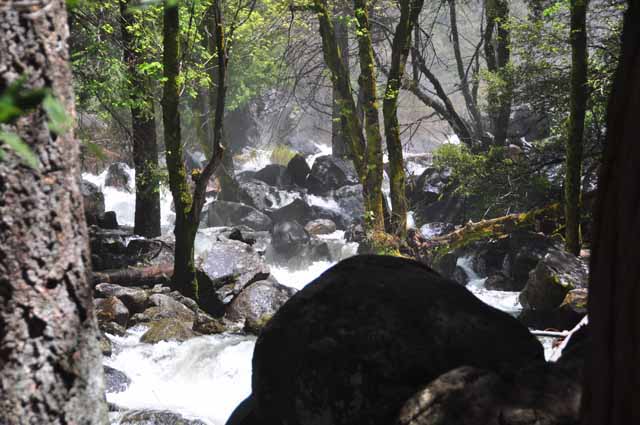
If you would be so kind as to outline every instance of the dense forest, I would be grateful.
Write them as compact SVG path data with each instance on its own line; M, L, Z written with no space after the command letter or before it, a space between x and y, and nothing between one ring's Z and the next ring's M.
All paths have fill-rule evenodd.
M624 425L640 423L640 257L635 246L640 228L640 1L628 0L0 0L0 425L34 424L167 425L525 425Z

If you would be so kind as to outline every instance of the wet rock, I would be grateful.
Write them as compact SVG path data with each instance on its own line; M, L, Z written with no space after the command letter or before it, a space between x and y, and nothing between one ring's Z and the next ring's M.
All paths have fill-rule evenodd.
M114 296L106 298L94 299L94 307L98 321L101 322L114 322L125 328L130 314L124 303Z
M273 222L277 223L289 221L297 221L301 223L305 223L313 218L313 210L303 199L296 199L289 204L271 212L270 216Z
M417 179L414 186L409 194L409 201L411 205L424 204L426 205L437 201L446 190L451 182L451 170L449 169L440 170L434 167L428 167Z
M98 344L102 355L107 356L111 356L113 351L111 340L106 336L104 332L99 332L98 335Z
M116 214L114 211L107 211L98 216L97 223L98 226L104 229L118 229L119 227Z
M124 326L114 322L99 322L99 329L103 332L113 335L118 336L123 336L126 334L126 330Z
M184 321L194 322L195 318L195 314L194 311L186 306L182 303L177 301L168 295L160 294L154 294L149 297L148 302L148 307L155 307L167 317L172 317L179 318Z
M292 221L286 221L277 223L272 230L272 245L277 253L289 256L293 256L309 243L310 238L306 231L296 220Z
M348 242L353 242L360 243L364 242L366 238L366 234L362 223L357 222L350 225L345 233L345 240Z
M264 280L252 284L243 290L227 307L225 316L230 320L235 321L239 321L244 320L246 330L257 335L276 312L296 291L295 289L285 286L269 280Z
M192 338L196 336L196 333L191 329L192 323L187 322L174 318L168 318L155 321L149 323L149 330L142 335L140 341L144 343L154 344L161 341L170 341L170 340L182 342Z
M291 176L287 173L287 169L285 166L277 164L269 164L264 168L258 171L254 174L253 178L264 182L271 186L280 187L286 187L291 186L292 182Z
M566 330L571 329L578 324L587 313L588 292L586 288L570 290L561 305L551 310L536 310L528 308L523 309L518 319L528 327L536 329L549 329Z
M580 402L582 386L581 369L552 364L538 364L508 376L502 376L498 373L468 366L460 367L442 375L418 392L403 405L395 425L563 425L579 423Z
M304 187L306 182L307 177L310 173L311 169L302 155L296 154L289 162L287 165L286 171L290 177L293 184L298 185L296 186Z
M308 234L313 235L321 235L330 234L336 231L336 225L333 221L326 219L317 219L311 221L306 224L304 228Z
M311 205L313 219L327 219L332 221L336 224L336 228L340 230L346 230L350 226L353 221L353 217L345 213L328 208L320 206L315 205Z
M364 215L364 201L362 187L361 185L351 185L342 187L335 191L334 196L341 209L348 212L351 216L360 217Z
M103 366L104 371L105 383L105 389L106 393L117 393L125 391L131 383L131 379L123 372L109 366Z
M193 330L199 334L208 335L218 334L227 331L227 325L222 320L214 318L209 315L205 314L198 314L195 321L193 325Z
M182 416L180 414L168 411L143 410L126 411L120 418L118 424L121 425L206 425L206 423L199 420L186 419Z
M85 217L88 225L98 225L98 219L105 211L105 203L104 196L98 187L98 186L83 179L81 187L81 191L83 199Z
M93 270L96 271L124 268L135 263L127 254L125 242L126 238L130 237L132 233L119 230L103 229L93 226L90 229L90 247Z
M353 165L349 160L338 158L329 155L317 157L307 179L306 186L311 194L322 195L346 185L353 185L358 184L358 178Z
M129 174L127 165L123 163L114 163L109 166L106 177L105 182L105 186L113 187L117 189L129 192L131 191L130 187L132 182Z
M273 208L275 204L280 204L282 201L282 195L278 188L269 185L262 181L254 179L249 179L239 182L239 196L235 199L223 199L225 200L238 202L247 204L261 211Z
M222 240L214 244L204 255L199 267L200 303L203 310L215 317L220 317L224 312L224 306L232 301L233 297L240 293L245 287L254 282L265 279L269 276L269 269L262 258L249 246L241 242L230 240Z
M524 309L547 311L553 310L563 302L570 290L581 288L586 288L588 280L588 270L586 264L580 259L565 251L553 249L549 251L531 272L526 285L519 298Z
M253 393L256 403L256 416L264 423L329 423L333 425L360 424L380 425L392 423L401 406L425 384L452 369L466 364L491 370L498 370L537 361L543 362L542 347L526 328L508 315L484 304L464 288L443 278L420 263L395 257L375 256L356 256L343 261L327 271L291 298L271 319L258 338L253 359Z
M152 239L133 239L128 243L126 251L127 255L134 259L136 263L147 265L171 264L174 262L175 240L174 236L171 235L160 238Z
M254 230L269 230L272 225L272 221L268 216L254 208L240 203L221 201L214 201L209 205L208 212L207 225L212 227L245 225Z
M101 283L95 286L95 297L100 298L106 298L114 296L121 300L130 312L134 314L143 312L147 306L147 301L149 297L149 293L143 289L128 287L123 287L118 285L107 283Z

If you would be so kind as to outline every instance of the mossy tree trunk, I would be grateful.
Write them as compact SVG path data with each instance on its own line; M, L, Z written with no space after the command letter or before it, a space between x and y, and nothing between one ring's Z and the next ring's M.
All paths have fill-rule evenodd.
M493 73L499 83L491 83L488 94L489 113L492 123L492 129L494 138L493 145L502 146L506 145L512 102L512 76L509 68L510 56L509 5L508 0L485 0L486 27L484 37L485 56L488 70Z
M590 353L585 370L585 385L582 401L582 424L587 425L623 425L640 423L640 367L640 268L637 245L640 235L640 124L637 111L640 105L640 1L629 1L624 23L622 49L607 115L607 138L603 165L601 171L595 212L593 246L591 257L588 311L589 315Z
M339 90L335 81L333 82L332 93L333 102L332 109L332 155L338 157L349 157L349 153L348 144L343 133L345 125L341 112L340 99ZM348 31L348 27L346 23L346 14L342 13L334 17L333 21L335 34L337 42L342 54L342 58L345 68L349 70L350 62L349 58Z
M581 177L584 125L588 94L587 78L588 66L586 19L588 0L571 0L571 14L570 39L572 55L569 131L566 143L566 172L564 185L565 193L565 212L566 230L565 235L566 249L575 255L579 255L581 244L580 227Z
M135 36L131 29L137 23L136 14L130 7L130 0L120 0L122 35L124 53L123 57L128 69L128 74L130 82L132 131L133 147L133 155L135 170L136 200L134 226L134 233L149 238L156 237L161 234L161 221L159 184L156 174L158 169L158 152L154 105L150 88L147 80L138 70L138 66L145 61L136 44Z
M194 243L205 199L205 194L208 181L221 161L223 154L223 150L220 144L222 128L222 120L217 121L214 130L214 145L212 156L203 170L198 170L190 176L196 184L192 193L187 180L187 172L184 164L181 134L179 105L180 101L178 79L180 73L179 24L179 7L177 2L171 2L167 0L164 6L163 23L163 44L164 87L162 104L167 167L169 174L169 181L176 212L176 219L174 232L176 242L174 272L172 279L172 286L185 295L198 300L198 286L194 254ZM223 33L219 41L224 49L224 33L221 20L214 30ZM219 96L222 100L216 103L223 106L221 111L216 110L216 118L224 112L224 89ZM226 52L218 56L225 69L219 72L224 76L226 72ZM217 0L212 7L216 8L219 16L219 5Z
M391 62L388 74L388 80L384 96L383 107L384 124L389 160L392 212L392 221L393 231L402 238L406 237L407 214L407 204L405 192L406 178L404 168L403 152L397 111L399 93L411 44L411 35L424 4L424 0L400 0L400 15L399 22L396 28L392 43Z
M356 29L359 51L360 72L359 83L362 93L362 101L364 113L364 125L367 144L366 149L366 178L365 182L366 188L365 210L370 214L370 224L373 230L385 231L382 188L383 170L382 137L380 132L379 113L377 94L377 83L369 17L369 0L354 0L354 12L357 24Z
M92 305L92 290L87 279L90 269L90 259L80 185L79 144L71 130L56 134L48 124L48 118L41 106L32 111L27 111L11 125L2 129L20 137L38 159L38 169L27 167L15 152L3 146L3 157L0 161L0 422L4 425L35 424L59 425L70 424L108 424L107 417L97 323ZM4 2L0 8L0 93L23 76L26 90L48 90L60 101L70 119L75 117L71 70L69 66L67 16L64 0L51 0L47 2Z

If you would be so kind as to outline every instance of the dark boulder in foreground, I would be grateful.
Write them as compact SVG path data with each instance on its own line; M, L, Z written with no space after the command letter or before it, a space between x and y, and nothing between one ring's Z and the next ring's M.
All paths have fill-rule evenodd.
M588 326L573 330L557 362L529 364L523 368L499 373L468 366L457 368L444 374L424 387L406 402L401 411L394 425L578 425L580 417L584 360L589 345Z
M517 320L483 303L461 286L444 278L418 262L394 257L374 256L356 256L343 261L330 269L291 298L275 315L263 330L256 344L253 360L253 390L255 417L268 424L391 424L404 403L422 387L445 372L464 365L496 371L544 361L541 344Z

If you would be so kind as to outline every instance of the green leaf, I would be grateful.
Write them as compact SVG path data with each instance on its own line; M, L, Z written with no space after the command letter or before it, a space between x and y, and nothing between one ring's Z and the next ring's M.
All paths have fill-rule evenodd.
M82 144L86 147L88 152L96 158L100 160L106 160L107 158L106 154L105 154L103 149L97 144L93 142L86 140L88 141L82 141Z
M37 169L39 166L39 162L37 157L30 148L18 135L4 131L0 131L0 140L4 141L17 155L21 157L24 162L33 169Z
M63 134L71 128L72 124L71 118L67 113L60 101L51 95L47 95L43 101L43 107L45 110L49 119L48 122L49 130L59 135Z

